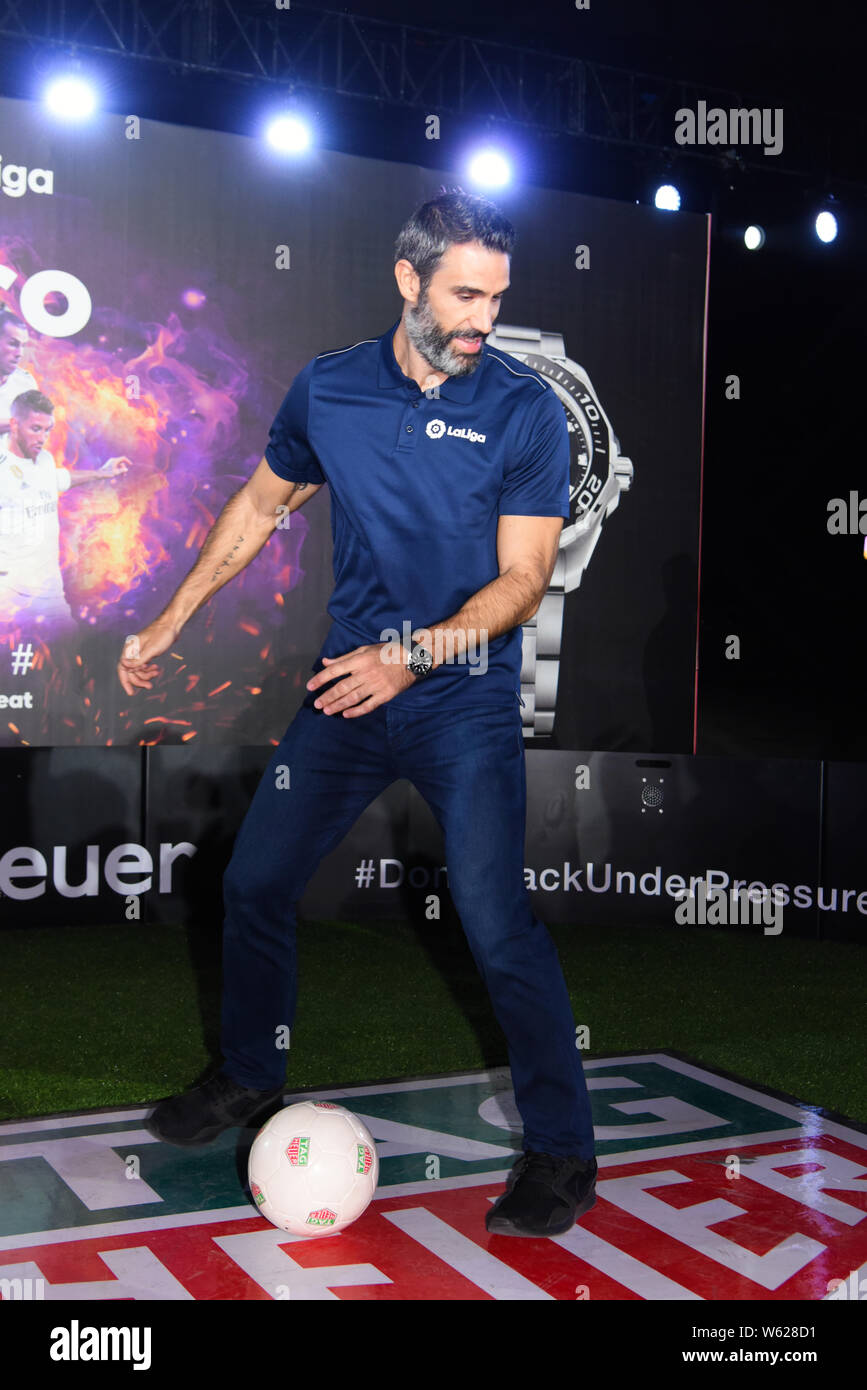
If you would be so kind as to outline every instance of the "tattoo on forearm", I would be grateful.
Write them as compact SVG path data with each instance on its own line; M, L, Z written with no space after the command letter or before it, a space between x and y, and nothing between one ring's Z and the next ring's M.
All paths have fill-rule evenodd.
M239 536L231 551L214 572L212 576L212 582L217 580L231 563L235 554L243 542L244 536Z

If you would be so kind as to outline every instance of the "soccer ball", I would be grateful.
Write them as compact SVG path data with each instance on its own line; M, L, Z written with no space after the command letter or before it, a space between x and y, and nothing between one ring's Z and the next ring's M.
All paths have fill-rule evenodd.
M285 1107L273 1115L258 1132L249 1153L248 1174L251 1194L260 1213L279 1228L298 1236L314 1236L336 1232L354 1222L370 1204L377 1186L379 1166L377 1151L369 1130L350 1110L330 1102L306 1101Z

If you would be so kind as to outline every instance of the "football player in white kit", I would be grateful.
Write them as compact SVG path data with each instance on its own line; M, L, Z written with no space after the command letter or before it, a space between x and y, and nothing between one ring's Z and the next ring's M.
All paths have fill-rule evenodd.
M11 404L16 397L24 392L38 389L38 384L32 374L20 365L28 340L28 330L25 324L6 308L0 310L0 434L8 431L10 426Z
M56 465L52 455L45 446L54 422L54 404L38 390L26 390L11 401L9 431L0 435L0 626L38 624L43 629L75 631L75 622L65 596L59 558L59 495L73 485L116 477L125 472L132 462L124 456L111 458L98 469L67 469Z

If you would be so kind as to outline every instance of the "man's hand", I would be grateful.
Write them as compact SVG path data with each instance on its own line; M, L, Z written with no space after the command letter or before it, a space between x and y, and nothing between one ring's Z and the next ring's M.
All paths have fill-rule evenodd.
M313 703L327 715L344 711L343 718L349 718L366 714L391 699L402 690L415 683L415 678L406 665L406 653L401 648L396 660L392 653L392 643L361 646L339 657L322 657L329 666L307 682L307 690L313 690L341 675L346 676Z
M116 456L108 459L97 471L100 476L107 477L115 477L125 473L132 464L132 460L125 456Z
M125 642L122 656L117 667L119 680L126 694L131 696L140 688L151 689L153 681L160 673L161 668L153 663L153 658L160 655L171 647L177 638L178 632L171 624L157 620L139 633L128 636Z

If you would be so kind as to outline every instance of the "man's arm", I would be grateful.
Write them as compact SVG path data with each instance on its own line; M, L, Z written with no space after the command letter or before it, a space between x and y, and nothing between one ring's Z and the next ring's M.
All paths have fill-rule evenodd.
M563 518L505 515L499 518L497 540L499 576L469 598L456 614L431 629L416 629L412 637L432 653L435 665L441 665L444 657L467 651L469 633L476 651L489 640L528 620L538 609L549 584L556 559ZM328 715L341 713L343 718L356 718L394 697L416 681L406 667L406 653L393 654L391 644L370 644L335 658L323 657L323 670L307 682L307 690L316 690L342 676L313 702Z
M323 486L288 481L277 476L263 458L246 484L228 500L204 542L198 560L156 622L168 622L178 633L195 612L228 582L245 568L260 551L285 513L296 510Z
M468 633L477 652L481 640L488 642L526 621L536 613L550 582L556 560L563 518L558 516L533 516L501 515L498 522L497 541L499 576L469 598L455 615L429 629L416 629L412 637L432 653L436 668L453 652L456 658L467 651Z
M126 456L118 456L109 459L98 469L66 469L70 479L69 487L72 487L86 483L114 478L125 473L133 462Z
M118 663L119 679L126 693L131 696L137 688L150 688L158 670L152 660L171 646L190 617L258 554L283 516L297 509L318 491L322 484L293 483L277 476L263 457L248 482L228 500L206 538L197 561L161 614L147 628L127 641L125 657Z

